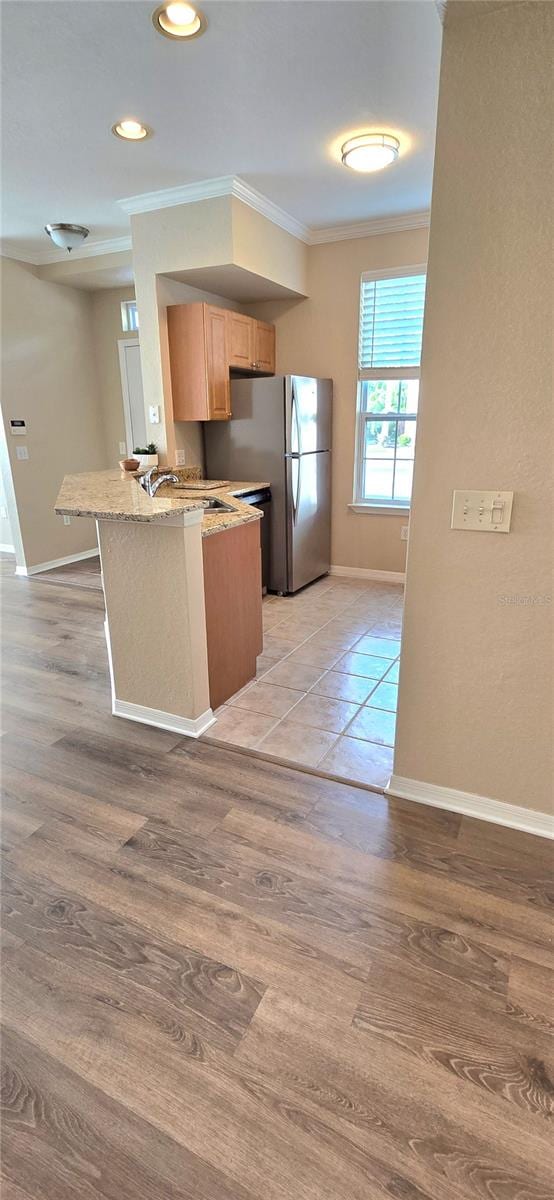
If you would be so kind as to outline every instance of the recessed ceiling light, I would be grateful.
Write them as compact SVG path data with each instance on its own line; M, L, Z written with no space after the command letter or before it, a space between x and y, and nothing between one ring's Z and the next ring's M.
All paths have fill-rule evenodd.
M344 143L341 149L341 158L343 164L358 172L371 172L380 170L389 165L398 157L400 143L398 139L392 135L380 133L367 133L350 139Z
M70 253L72 249L80 245L85 240L89 233L89 229L83 226L73 224L62 223L48 224L44 227L45 231L57 247L65 249Z
M152 18L155 29L165 36L175 39L188 39L203 33L207 25L206 19L202 13L190 4L178 2L164 3L154 11Z
M133 119L125 119L112 126L112 132L116 136L125 140L136 141L141 141L148 137L152 131L147 127Z

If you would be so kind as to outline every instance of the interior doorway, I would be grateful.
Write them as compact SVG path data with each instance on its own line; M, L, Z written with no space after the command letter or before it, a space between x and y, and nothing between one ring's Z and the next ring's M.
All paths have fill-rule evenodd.
M128 455L132 453L135 447L143 447L146 443L146 426L139 342L136 338L119 340L118 344L127 450Z

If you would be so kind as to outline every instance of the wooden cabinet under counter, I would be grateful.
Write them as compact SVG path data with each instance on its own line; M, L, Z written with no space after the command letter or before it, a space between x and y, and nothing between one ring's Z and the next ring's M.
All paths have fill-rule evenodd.
M217 708L255 677L257 656L262 652L263 643L260 521L257 520L225 529L202 539L210 701L212 709Z

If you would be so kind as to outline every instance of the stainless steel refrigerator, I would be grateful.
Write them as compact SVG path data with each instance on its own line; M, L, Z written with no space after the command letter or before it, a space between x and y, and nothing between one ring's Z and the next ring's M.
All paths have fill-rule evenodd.
M332 381L291 375L232 381L232 418L226 422L212 422L204 424L207 477L238 481L267 482L271 485L269 590L281 593L292 593L326 573L330 563Z

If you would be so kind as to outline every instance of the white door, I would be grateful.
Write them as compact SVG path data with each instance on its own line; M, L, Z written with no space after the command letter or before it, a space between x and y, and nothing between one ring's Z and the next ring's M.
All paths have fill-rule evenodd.
M127 451L130 455L135 447L144 447L146 443L146 429L139 343L138 339L122 339L118 342L127 447Z

